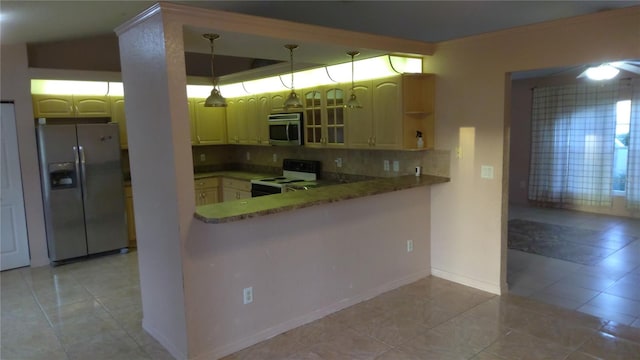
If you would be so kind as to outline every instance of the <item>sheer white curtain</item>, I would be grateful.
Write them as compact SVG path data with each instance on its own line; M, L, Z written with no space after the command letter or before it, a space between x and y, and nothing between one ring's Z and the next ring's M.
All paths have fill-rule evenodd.
M532 143L529 188L529 200L555 204L603 206L611 206L612 202L611 192L616 118L616 104L618 96L618 84L582 84L565 86L538 88L534 89L532 119Z
M634 79L631 84L631 117L630 122L629 145L627 174L626 195L627 208L635 210L640 210L640 79Z

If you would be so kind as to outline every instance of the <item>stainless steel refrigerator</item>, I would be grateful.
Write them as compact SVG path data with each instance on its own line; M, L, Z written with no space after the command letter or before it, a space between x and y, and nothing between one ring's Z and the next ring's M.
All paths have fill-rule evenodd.
M54 263L63 260L120 249L125 249L127 245L127 231L118 124L72 124L70 125L39 125L37 129L38 146L43 194L47 241L50 261Z

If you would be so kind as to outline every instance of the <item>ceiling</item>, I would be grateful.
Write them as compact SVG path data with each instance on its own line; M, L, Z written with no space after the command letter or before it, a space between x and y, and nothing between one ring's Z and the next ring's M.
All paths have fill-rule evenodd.
M343 0L339 1L171 1L186 5L241 13L402 38L431 42L437 42L529 24L586 14L616 8L640 5L640 1L373 1ZM54 41L112 33L114 28L151 6L156 1L43 1L3 0L0 5L2 16L0 39L2 43L39 42Z
M339 1L171 1L185 5L241 13L355 31L428 42L439 42L498 30L629 6L640 5L640 1L376 1L343 0ZM0 5L0 40L2 44L27 43L43 43L85 38L114 33L114 29L155 3L155 1L47 1L1 0ZM224 34L216 43L216 54L233 56L254 57L284 61L288 61L288 53L279 42L274 43L274 39L243 38L241 34ZM296 59L302 63L328 64L348 60L346 49L339 47L306 47L302 43L296 53ZM192 52L209 53L209 45L200 35L208 29L185 29L185 49ZM376 51L368 49L357 49L366 57L377 55ZM223 41L230 38L235 41Z

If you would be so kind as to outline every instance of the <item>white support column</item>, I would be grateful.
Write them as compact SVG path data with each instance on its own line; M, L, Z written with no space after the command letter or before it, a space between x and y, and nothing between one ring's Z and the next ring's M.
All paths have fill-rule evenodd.
M129 152L135 210L140 280L144 318L142 326L178 359L188 359L188 348L183 281L182 251L193 216L195 202L190 137L189 117L187 104L183 38L181 24L170 25L157 5L115 30L119 37L122 74L126 98L125 109L130 147Z

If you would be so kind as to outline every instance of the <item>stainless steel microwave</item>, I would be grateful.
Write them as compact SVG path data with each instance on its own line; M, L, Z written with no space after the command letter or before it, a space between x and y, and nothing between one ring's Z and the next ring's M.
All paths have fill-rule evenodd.
M303 126L303 112L293 112L289 113L277 113L268 115L269 139L269 143L273 145L302 145L304 142L304 138L302 130Z

